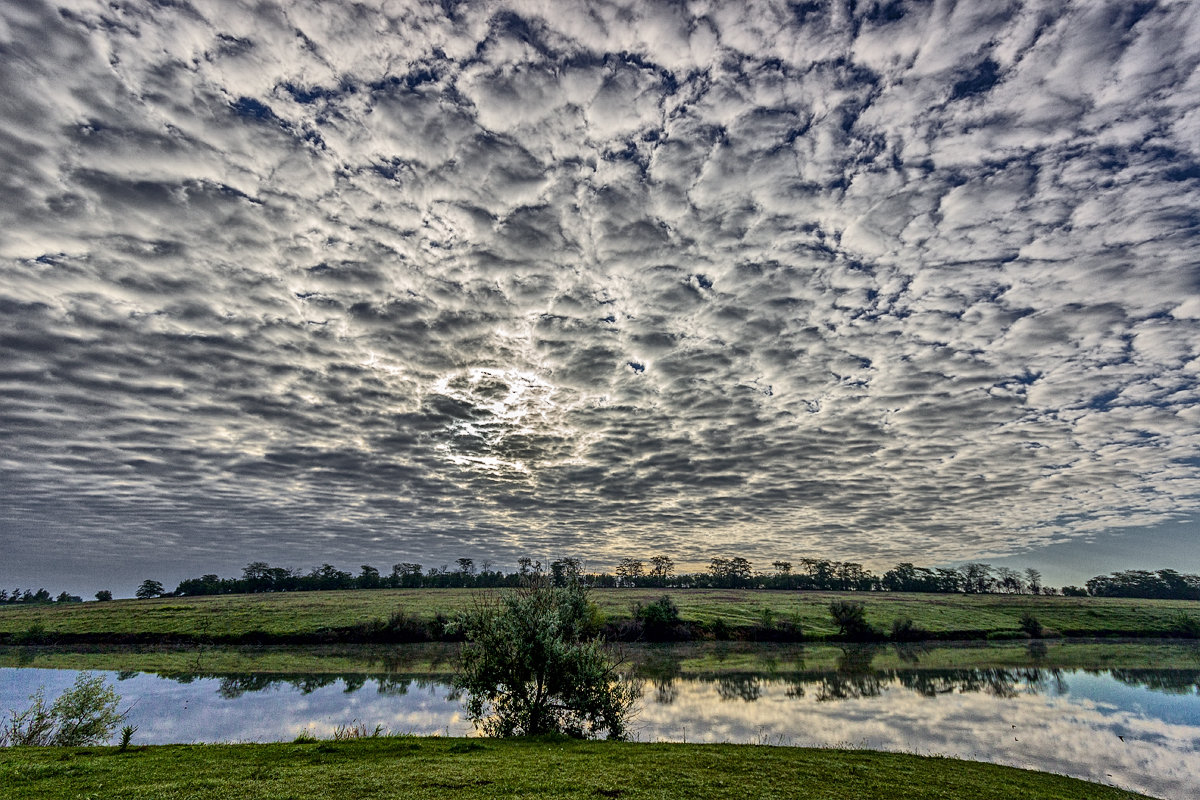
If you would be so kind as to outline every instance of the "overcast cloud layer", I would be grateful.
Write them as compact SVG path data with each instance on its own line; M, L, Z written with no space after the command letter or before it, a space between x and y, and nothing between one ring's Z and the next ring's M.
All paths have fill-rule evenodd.
M1200 4L1184 2L657 4L102 2L2 0L0 33L0 547L23 563L54 557L244 562L264 555L300 565L360 557L438 559L580 554L596 565L662 551L685 563L736 552L758 560L806 555L930 563L999 552L1200 510L1200 266Z

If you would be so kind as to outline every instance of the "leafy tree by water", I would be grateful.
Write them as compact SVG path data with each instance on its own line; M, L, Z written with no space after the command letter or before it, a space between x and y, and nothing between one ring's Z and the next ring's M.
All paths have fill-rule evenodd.
M124 719L125 715L117 711L120 698L102 676L80 673L71 688L65 691L51 704L46 701L42 688L29 697L33 704L23 711L13 710L0 732L0 746L57 746L74 747L100 743L108 739L117 725Z
M624 737L627 715L638 694L637 687L618 673L617 664L591 629L594 616L584 587L576 581L565 587L554 587L544 574L533 573L526 586L503 595L479 600L477 607L457 622L467 641L460 654L455 686L466 694L465 704L469 718L488 736L511 736L559 733L578 738Z

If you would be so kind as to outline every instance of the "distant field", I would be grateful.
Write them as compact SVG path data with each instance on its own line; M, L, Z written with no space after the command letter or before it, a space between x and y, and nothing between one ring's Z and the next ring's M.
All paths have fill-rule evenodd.
M0 753L0 785L12 800L90 797L285 800L385 797L426 798L705 798L809 798L813 800L962 800L1134 800L1145 796L1062 776L969 761L895 753L762 746L585 742L565 740L477 740L401 737L339 742L135 747L121 754L116 748L12 748Z
M952 595L888 593L800 592L757 590L687 590L609 589L592 591L592 597L609 623L630 618L634 603L648 603L667 593L678 606L683 620L707 625L720 620L737 634L768 623L791 622L799 625L806 639L822 640L838 633L828 612L829 601L850 599L865 603L867 622L882 630L890 630L893 620L906 617L938 639L1020 636L1020 615L1029 611L1046 627L1067 636L1168 636L1174 634L1182 615L1200 621L1200 603L1193 601L1051 597L1020 595ZM387 638L377 632L396 611L426 622L441 614L450 617L471 607L479 590L453 589L424 589L283 593L133 600L40 606L0 606L0 634L10 642L84 638L126 640L131 638L230 641L242 638L283 641L291 637L342 636L349 639Z

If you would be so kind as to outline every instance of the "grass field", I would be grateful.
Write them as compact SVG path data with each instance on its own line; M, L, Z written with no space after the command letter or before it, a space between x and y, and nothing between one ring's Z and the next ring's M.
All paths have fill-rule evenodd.
M0 752L0 785L10 800L104 797L108 800L270 800L402 798L627 798L806 798L810 800L1014 800L1130 800L1145 796L1065 777L975 762L893 753L736 745L642 744L556 740L475 740L427 738L379 738L343 742L135 747L123 753L114 748L11 748Z
M651 677L665 673L684 678L749 673L766 676L839 669L849 647L865 649L873 670L1021 668L1033 665L1048 669L1146 669L1200 670L1200 648L1192 641L1132 640L1049 641L1033 656L1027 642L930 643L914 645L851 645L732 642L706 642L621 645L633 673ZM0 646L0 667L14 667L151 672L166 676L251 674L264 675L380 675L435 678L452 675L458 646L452 642L401 645L243 646L178 645L160 646Z
M789 622L799 625L806 639L820 640L837 634L827 608L832 599L851 599L865 603L867 622L886 632L895 619L908 617L935 638L964 640L1020 634L1020 615L1029 611L1046 627L1066 636L1167 636L1175 634L1182 614L1200 623L1200 603L1193 601L1051 597L1020 595L949 595L894 593L791 592L758 590L673 590L611 589L591 592L607 621L627 620L635 603L649 603L666 592L677 605L684 621L709 625L719 620L736 634L770 623ZM137 637L210 641L263 640L301 638L387 639L378 631L396 611L427 622L439 614L450 617L471 607L477 590L426 589L418 590L364 590L153 599L38 606L0 606L0 637L30 641L92 637L98 640Z

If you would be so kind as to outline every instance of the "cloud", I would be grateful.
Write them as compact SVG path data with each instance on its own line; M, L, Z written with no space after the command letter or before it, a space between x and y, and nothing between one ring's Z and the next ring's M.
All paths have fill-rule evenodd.
M815 552L876 562L1011 553L1051 539L1165 519L1200 508L1196 426L1198 164L1195 137L1200 16L1187 4L909 7L719 7L702 14L608 4L316 5L211 3L164 8L79 1L1 11L3 208L0 212L0 424L4 546L30 566L47 545L115 560L405 558L581 553L603 564L655 544L686 563L732 548L761 559Z

